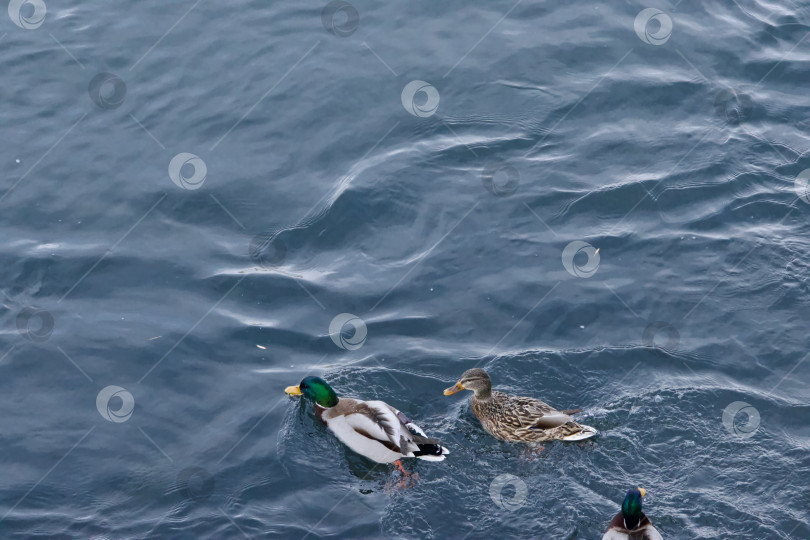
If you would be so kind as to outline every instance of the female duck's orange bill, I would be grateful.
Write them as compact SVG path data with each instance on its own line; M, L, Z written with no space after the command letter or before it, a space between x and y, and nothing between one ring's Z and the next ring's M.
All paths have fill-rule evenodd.
M448 396L456 393L466 389L460 384L462 383L458 382L455 385L444 390L443 393L446 396Z

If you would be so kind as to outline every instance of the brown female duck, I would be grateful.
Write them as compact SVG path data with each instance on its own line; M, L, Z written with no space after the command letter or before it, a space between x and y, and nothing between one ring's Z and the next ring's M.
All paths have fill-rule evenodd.
M472 409L486 431L496 438L504 441L532 443L553 440L578 441L594 436L598 433L594 428L577 423L571 415L581 411L581 409L569 410L557 410L540 400L521 396L512 396L492 389L490 376L483 369L475 368L466 371L455 385L445 390L443 395L451 395L463 390L470 390L474 392L472 399Z

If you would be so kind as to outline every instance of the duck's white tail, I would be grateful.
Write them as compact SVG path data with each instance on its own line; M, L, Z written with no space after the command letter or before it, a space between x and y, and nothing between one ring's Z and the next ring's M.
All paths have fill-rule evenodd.
M578 441L587 439L594 436L598 434L598 432L595 428L585 425L581 425L582 429L580 432L565 437L561 440L570 441Z

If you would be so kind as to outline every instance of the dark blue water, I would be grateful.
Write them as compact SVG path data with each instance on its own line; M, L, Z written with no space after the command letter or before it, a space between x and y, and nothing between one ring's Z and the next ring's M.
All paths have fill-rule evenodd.
M28 2L14 1L0 23L0 163L0 286L2 290L0 538L599 538L630 486L646 487L645 510L666 539L810 539L810 361L806 361L810 307L810 170L810 10L801 2L537 2L317 2ZM343 395L385 400L414 418L453 452L444 463L409 463L420 479L408 490L394 486L399 474L347 451L314 418L312 410L282 393L308 373L322 375ZM550 443L536 456L486 435L469 409L468 395L445 397L440 392L473 365L487 368L500 390L539 397L560 408L583 407L582 421L600 430L600 436L582 444Z

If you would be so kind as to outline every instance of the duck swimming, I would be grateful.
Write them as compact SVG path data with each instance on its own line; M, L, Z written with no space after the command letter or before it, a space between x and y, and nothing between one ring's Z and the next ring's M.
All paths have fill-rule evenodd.
M425 432L399 411L382 401L366 401L350 398L339 398L327 382L318 377L310 376L304 378L298 386L286 387L285 392L289 395L306 397L314 402L317 416L340 441L352 450L377 463L395 463L401 469L400 459L413 457L431 461L442 461L449 452L435 439L427 437Z
M642 500L646 494L646 490L642 488L633 488L627 492L620 511L611 521L609 527L603 536L601 540L663 540L661 535L642 511Z
M466 371L455 385L444 390L444 395L451 395L463 390L470 390L474 392L471 402L473 411L480 421L484 429L494 437L503 441L532 443L554 440L577 441L589 438L598 433L596 429L576 422L571 415L581 411L581 409L557 410L540 400L528 397L509 395L492 389L490 377L484 369L475 368Z

